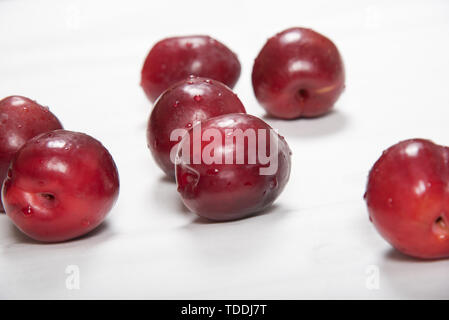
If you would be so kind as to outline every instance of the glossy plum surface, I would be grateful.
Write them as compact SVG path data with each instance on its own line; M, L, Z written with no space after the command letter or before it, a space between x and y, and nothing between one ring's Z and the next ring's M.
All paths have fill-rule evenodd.
M116 166L110 154L99 141L85 134L62 130L57 130L36 136L27 142L18 152L15 157L2 190L2 197L7 215L19 229L33 239L46 242L52 242L68 240L83 235L97 227L103 220L114 204L118 196L119 188L119 179Z
M314 117L322 115L330 111L345 87L345 77L343 61L337 48L331 40L313 30L304 28L291 28L277 34L268 40L255 60L252 73L252 82L255 95L257 99L270 115L284 119L291 119L301 117Z
M28 98L20 96L10 96L0 100L0 187L5 177L11 160L17 151L26 141L39 134L58 129L62 129L62 126L58 119L49 111L49 109ZM0 212L4 211L1 200L0 202Z
M148 122L147 131L147 138L148 146L156 162L163 171L169 176L174 178L175 174L174 159L175 153L173 153L173 162L170 157L170 153L173 148L181 139L181 137L174 141L169 140L173 130L183 127L186 131L199 121L203 121L216 116L231 113L245 113L245 108L237 96L228 87L217 81L204 78L193 77L189 77L166 90L157 101L153 109Z
M398 250L408 255L421 258L440 258L449 257L449 148L435 144L431 141L420 139L411 139L399 143L386 150L374 165L369 175L365 197L369 212L370 219L382 236L393 246Z
M220 81L231 88L235 85L240 75L241 68L240 63L236 55L230 49L220 42L208 36L198 35L194 36L186 36L166 38L156 43L147 56L142 69L141 76L141 85L149 100L153 102L158 98L160 94L173 84L186 78L191 75L209 78Z
M176 178L179 192L185 205L192 211L204 218L219 221L231 220L246 217L265 209L271 205L283 190L289 179L291 163L291 152L284 138L272 131L270 126L259 118L246 114L229 114L216 117L199 124L203 138L199 148L195 152L194 141L199 141L195 136L195 127L190 130L188 134L183 137L179 147L176 168ZM257 143L257 153L260 147L268 156L270 152L270 147L272 143L278 146L272 156L277 162L277 169L271 174L261 174L260 168L267 168L268 164L262 164L258 157L253 165L249 160L249 140L245 140L244 149L244 161L239 164L236 160L237 152L236 143L224 145L225 137L230 129L234 130L241 129L244 133L247 129L254 130L264 129L266 133L266 146L265 150ZM200 152L203 156L211 142L205 137L204 133L212 130L220 133L221 139L217 138L221 146L212 154L222 159L222 163L215 162L207 163L201 155L199 163L194 163L193 158ZM190 158L184 158L181 151L183 147L191 150ZM226 163L225 159L229 156L234 158L234 163Z

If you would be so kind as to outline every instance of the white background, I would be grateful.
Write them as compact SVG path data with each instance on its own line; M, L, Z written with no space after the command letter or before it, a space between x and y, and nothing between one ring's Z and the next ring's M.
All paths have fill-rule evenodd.
M0 0L0 97L16 94L24 95L50 107L67 129L88 133L103 142L115 158L121 176L121 190L118 203L101 227L81 239L59 244L38 244L19 233L5 215L0 216L0 298L147 298L151 299L192 298L252 298L256 299L343 298L449 298L449 260L425 262L408 258L391 249L369 222L366 207L362 198L369 169L384 149L402 139L421 136L449 146L449 1L193 1L26 1ZM294 25L310 27L328 36L338 45L345 62L347 78L346 91L328 116L313 120L267 121L285 136L293 152L291 180L268 214L234 222L209 224L199 221L182 206L174 184L166 180L152 159L146 146L145 129L151 106L139 86L141 66L148 51L156 41L172 35L208 34L223 42L237 53L242 64L242 73L235 90L250 113L263 117L264 112L254 99L250 79L253 60L269 36ZM80 271L80 290L70 290L66 288L67 265L77 265ZM379 289L373 291L371 270L379 269Z

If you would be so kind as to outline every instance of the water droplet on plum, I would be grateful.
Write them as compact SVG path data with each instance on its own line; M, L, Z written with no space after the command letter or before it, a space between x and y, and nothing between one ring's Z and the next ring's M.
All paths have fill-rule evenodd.
M33 210L29 204L27 207L22 208L22 213L26 216L31 216L33 214Z
M276 176L272 177L274 178L271 178L269 186L270 186L270 189L273 189L277 187L278 183Z
M215 168L211 169L208 169L207 172L208 175L215 175L219 173L219 169Z

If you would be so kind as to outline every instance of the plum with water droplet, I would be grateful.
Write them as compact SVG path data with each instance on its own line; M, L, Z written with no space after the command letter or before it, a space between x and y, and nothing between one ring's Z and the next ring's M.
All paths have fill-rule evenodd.
M438 145L429 140L419 139L410 139L398 143L385 150L370 171L366 191L364 196L369 212L369 218L381 235L394 247L403 253L411 256L426 259L449 258L449 147Z
M259 102L271 116L284 119L291 119L301 117L316 117L329 112L345 88L345 77L343 61L337 48L331 40L317 32L306 28L290 28L279 33L269 39L263 47L255 60L252 73L252 82L255 95Z
M6 214L23 233L36 240L46 242L56 242L68 240L84 235L100 225L113 206L118 196L119 190L119 178L117 168L109 152L100 142L86 134L63 130L56 130L51 132L41 134L29 140L16 154L11 164L10 172L3 185L2 194Z
M291 161L291 153L286 141L264 121L254 116L241 113L223 115L212 118L196 125L183 137L179 145L176 163L176 176L177 186L183 202L190 210L200 216L211 220L220 221L239 219L253 215L269 207L279 196L289 180Z
M193 36L170 37L157 42L148 54L144 63L141 74L141 85L149 100L153 102L158 98L160 94L173 84L186 78L191 75L209 78L217 80L225 84L231 88L235 85L240 75L241 68L240 63L235 53L223 44L209 36L199 35Z
M0 100L0 188L6 176L11 160L22 145L30 139L39 134L58 129L62 129L62 125L55 115L49 111L49 109L28 98L20 96L10 96ZM4 211L0 198L0 212Z
M175 129L184 129L184 133L196 123L217 116L230 113L245 113L245 108L237 96L226 86L218 81L199 77L191 77L181 81L171 87L164 92L157 101L151 113L147 127L147 140L148 146L154 159L160 168L170 177L174 178L175 173L174 162L174 158L176 151L176 146L183 136L180 131L177 135Z

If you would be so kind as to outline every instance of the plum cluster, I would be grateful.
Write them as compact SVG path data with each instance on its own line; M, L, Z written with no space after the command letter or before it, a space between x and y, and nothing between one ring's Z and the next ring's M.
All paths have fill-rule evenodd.
M262 120L254 116L246 114L244 106L232 89L239 77L241 68L236 54L220 42L208 36L184 36L164 39L155 44L149 53L142 68L141 85L149 100L155 103L148 121L147 132L148 146L156 163L169 177L176 179L177 188L186 207L200 216L213 220L222 221L243 218L257 213L269 207L280 194L289 180L292 154L285 139ZM344 89L344 69L342 60L337 48L328 38L310 29L302 28L290 28L269 39L256 58L252 74L252 80L255 96L270 115L284 119L320 116L329 111ZM210 152L212 141L217 145L210 160L204 159L204 153ZM268 153L271 163L264 162L262 157ZM234 140L226 144L227 134ZM223 159L235 159L224 164ZM201 161L193 164L195 156ZM195 143L199 144L195 152ZM188 152L188 157L181 154Z
M208 36L199 35L166 38L156 43L146 57L141 74L141 86L153 106L147 125L147 144L156 163L169 178L176 181L178 191L185 206L199 216L216 221L225 221L244 218L258 213L269 207L283 191L290 177L292 153L284 137L260 118L247 114L244 105L232 89L239 79L241 66L237 55L222 43ZM86 134L64 130L59 120L48 109L25 97L11 96L0 101L0 180L3 184L0 211L5 211L18 228L33 239L50 242L67 240L81 236L97 227L113 207L119 192L119 176L113 159L101 143ZM449 183L449 148L420 138L399 142L385 151L370 171L365 196L370 219L383 237L397 249L411 256L428 259L449 257L449 216L447 212ZM307 28L289 28L269 38L255 59L252 72L252 84L256 99L270 116L282 119L317 117L328 113L345 89L345 73L342 58L335 44L325 36Z
M11 96L0 100L0 179L3 183L0 211L6 211L7 215L20 230L33 239L48 242L63 241L81 236L97 227L103 220L115 203L119 192L119 176L114 160L104 146L94 138L82 133L64 130L58 118L45 107L30 99L19 96Z

